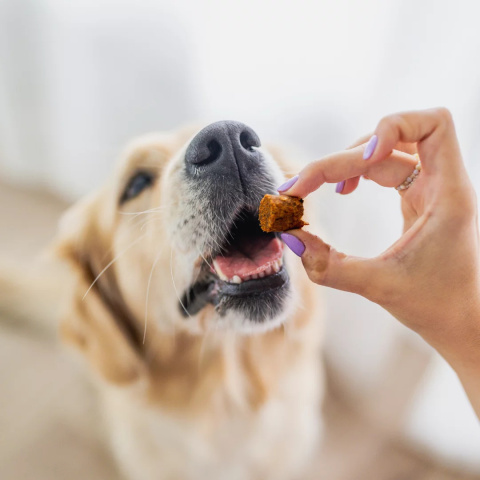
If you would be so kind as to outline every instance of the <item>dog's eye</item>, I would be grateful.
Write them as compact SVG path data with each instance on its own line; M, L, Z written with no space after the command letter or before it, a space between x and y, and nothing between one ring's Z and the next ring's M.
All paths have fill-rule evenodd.
M120 199L120 203L123 203L132 199L136 197L143 191L148 188L152 186L154 182L154 178L153 174L145 171L140 171L133 175L130 179Z

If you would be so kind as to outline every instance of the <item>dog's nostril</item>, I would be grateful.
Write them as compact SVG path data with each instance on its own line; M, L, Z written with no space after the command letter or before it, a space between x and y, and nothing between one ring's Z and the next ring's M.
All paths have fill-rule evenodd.
M222 148L220 144L217 140L213 139L207 143L207 148L209 153L208 157L202 160L201 159L201 163L208 163L212 162L216 160L220 157L222 150Z
M241 131L240 138L240 143L242 147L246 150L250 151L254 151L254 147L258 147L259 145L258 137L252 133L252 131L248 129Z
M206 142L200 142L200 144L196 146L193 152L187 152L186 158L187 162L196 165L206 165L211 163L219 159L222 153L222 146L219 141L214 138Z

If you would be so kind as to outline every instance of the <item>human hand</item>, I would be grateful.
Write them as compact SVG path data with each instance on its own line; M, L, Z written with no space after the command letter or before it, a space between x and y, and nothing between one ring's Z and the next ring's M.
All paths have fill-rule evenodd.
M422 171L409 188L400 192L405 231L399 240L378 256L368 259L346 255L339 252L314 235L304 230L288 231L303 243L297 251L311 280L319 284L359 294L381 305L403 323L420 334L446 358L458 372L474 369L478 375L480 364L480 278L479 237L476 196L463 163L451 115L445 108L415 112L401 113L385 117L378 125L370 142L330 155L308 165L299 173L298 180L287 190L281 192L288 195L304 197L326 183L344 182L338 187L343 195L352 193L358 186L359 178L364 175L384 187L397 187L415 170L418 159L409 154L417 150L422 163ZM287 235L284 239L288 245L293 239Z

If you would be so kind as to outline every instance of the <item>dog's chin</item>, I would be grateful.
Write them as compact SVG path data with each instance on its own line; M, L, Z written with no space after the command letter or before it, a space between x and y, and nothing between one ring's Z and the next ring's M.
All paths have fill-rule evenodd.
M218 328L223 328L246 334L261 333L278 327L286 320L290 293L289 276L284 267L277 273L264 279L249 281L244 285L245 289L251 289L252 293L245 293L241 290L231 293L228 285L221 298L216 309L219 315ZM266 284L270 283L275 286L271 288L263 289L261 283ZM246 285L251 282L251 285Z
M220 316L226 316L230 310L245 318L247 322L255 325L270 323L280 316L284 310L287 301L289 289L289 277L286 268L282 267L279 271L275 273L262 278L254 279L238 284L224 283L223 281L218 287L218 298L216 304L216 309Z

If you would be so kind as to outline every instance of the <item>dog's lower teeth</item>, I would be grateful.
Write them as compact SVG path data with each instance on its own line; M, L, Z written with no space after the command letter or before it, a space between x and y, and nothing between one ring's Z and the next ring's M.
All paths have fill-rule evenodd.
M255 279L262 278L272 275L275 273L279 272L283 264L282 258L269 265L265 270L258 273L250 275L247 275L242 278L238 275L234 275L232 278L228 279L218 266L214 259L213 263L214 265L214 270L212 269L218 276L222 280L229 283L235 284L239 284L243 282Z

